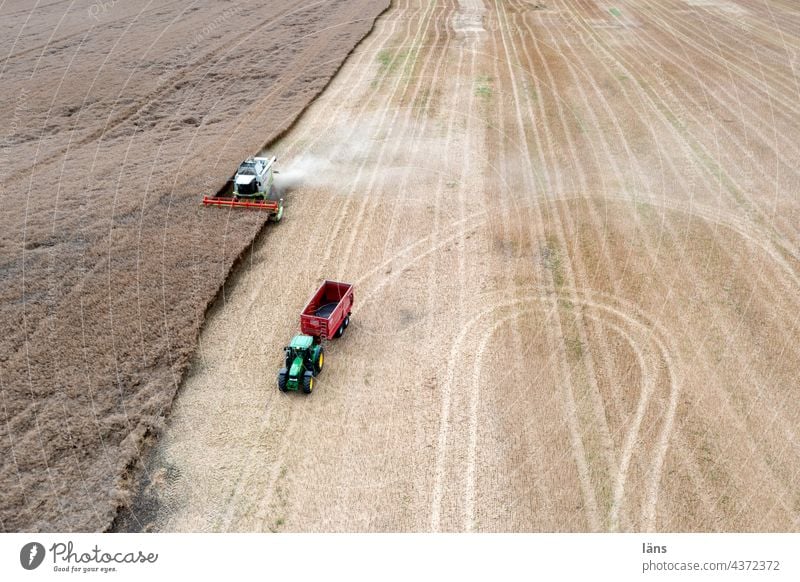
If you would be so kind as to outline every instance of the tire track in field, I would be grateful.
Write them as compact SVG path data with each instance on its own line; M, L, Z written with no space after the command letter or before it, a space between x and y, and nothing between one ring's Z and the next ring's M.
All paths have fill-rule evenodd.
M640 82L639 84L642 89L642 95L646 96L652 108L672 126L672 130L676 135L680 135L687 148L687 153L698 163L698 167L717 179L722 187L730 193L735 204L745 199L748 208L756 213L762 229L766 229L770 217L765 217L758 204L753 200L745 196L746 189L737 182L718 164L713 161L717 158L708 154L707 148L701 144L684 131L680 131L669 116L675 117L672 107L662 96L650 90ZM637 75L633 71L640 69L631 66L625 58L607 48L603 42L589 24L579 19L578 22L582 22L582 27L595 42L617 65L622 67L625 74L638 79ZM716 132L724 130L714 125L715 144L719 153L720 147ZM640 62L639 66L646 70L647 63ZM688 110L684 108L681 113L689 115ZM679 102L673 94L672 103ZM666 115L661 107L667 111Z
M598 474L598 484L603 492L610 488L610 476L616 469L613 452L613 442L607 422L604 404L600 392L594 367L593 356L582 311L578 310L569 319L577 335L580 345L589 347L589 354L585 357L580 358L580 364L585 372L585 378L589 385L589 402L599 440L599 446L608 472L609 484ZM538 58L535 64L526 44L523 42L522 51L526 60L519 63L527 63L526 71L543 70L547 86L551 88L554 94L553 102L561 131L568 148L568 159L576 160L581 159L579 155L565 116L564 107L566 103L556 92L556 82L551 69L551 64L541 51L538 35L533 35L533 48ZM556 236L560 247L566 253L562 267L564 272L564 292L574 296L574 289L579 286L578 277L586 277L579 253L569 257L566 230L572 222L569 213L561 213L556 205L548 204L549 211L555 218L551 221L556 230ZM545 122L541 126L545 144L553 160L563 159L564 156L549 124ZM577 177L582 190L588 191L587 179L583 168L583 163L571 168ZM563 191L564 187L560 172L555 168L555 184L548 183L548 187L555 187L558 192ZM533 112L534 106L529 95L525 93L525 100L532 119L536 117ZM601 353L608 354L609 350L605 342L598 338L596 342ZM541 119L548 118L541 98L537 105ZM533 76L533 81L538 95L542 95L538 76ZM534 124L533 134L539 133L540 124ZM561 337L565 347L569 341L566 335ZM547 161L542 157L542 166L547 169ZM515 24L515 29L522 29L522 26Z
M476 496L476 475L478 440L478 425L477 421L480 402L480 382L484 356L489 343L500 328L530 313L524 309L515 309L512 313L494 321L491 327L486 330L479 341L474 357L471 382L472 396L470 400L470 410L469 437L467 449L467 462L466 483L464 495L465 517L464 529L468 532L475 532L476 524L475 512ZM520 336L517 331L514 336ZM497 384L503 385L504 381ZM540 487L540 495L543 493ZM542 469L541 463L538 468Z
M757 93L763 80L764 64L759 58L754 46L750 46L755 56L755 62L745 58L747 52L728 43L721 37L727 37L735 43L741 43L741 36L752 32L743 25L738 32L739 37L732 37L723 26L717 26L711 29L705 19L697 19L702 26L693 25L692 19L676 19L671 11L662 9L661 3L645 2L642 8L646 7L651 18L666 32L670 32L675 39L680 39L686 44L727 69L736 68L739 78L746 82L750 91ZM772 73L771 77L781 90L786 91L788 95L781 93L775 95L777 102L789 112L793 109L792 100L797 98L797 90L791 90L791 80L780 73L781 68L769 68ZM730 19L715 18L717 24L730 23ZM785 58L789 61L788 46L784 46ZM727 55L723 56L721 48L726 48ZM764 50L763 44L760 48Z
M330 231L329 240L339 240L341 231L344 227L344 217L351 212L351 200L357 199L357 191L361 188L362 178L368 163L372 163L372 170L370 174L369 186L373 185L375 177L379 170L386 155L387 143L385 140L378 150L375 161L365 159L359 164L356 170L355 176L352 181L353 185L346 194L347 202L343 206L347 205L346 214L337 219ZM411 41L408 45L409 49L402 59L398 60L399 53L395 54L394 59L390 62L389 67L399 66L405 69L409 64L411 56L414 50L420 50L433 20L433 12L434 0L430 0L422 20ZM404 79L404 75L398 75L398 82L391 94L386 98L386 102L379 119L378 124L379 129L391 127L398 117L398 112L391 105L397 95L404 95L411 83L411 78L406 78L401 89L400 84ZM350 227L353 232L357 232L369 195L365 195L362 200L356 220ZM333 251L333 245L327 244L321 262L326 263L330 262ZM393 115L388 119L390 111L394 111ZM350 256L345 251L344 258Z
M707 147L674 123L672 119L679 119L682 115L703 126L703 124L685 106L678 112L673 111L674 104L688 100L696 109L702 106L679 85L683 100L673 94L674 83L662 88L670 97L671 104L661 95L649 90L642 82L638 82L644 93L661 116L665 114L656 103L660 102L666 111L665 120L671 124L676 135L681 135L680 143L685 145L687 154L694 158L706 172L719 172L723 174L722 181L727 189L734 189L731 193L734 197L744 198L749 206L756 211L759 207L755 201L745 195L746 190L723 169L715 160L721 159L721 149L718 132L724 132L729 139L735 140L739 148L745 148L728 129L721 126L713 126L714 142L717 156L710 155ZM637 67L631 67L621 55L610 50L588 23L582 21L584 29L606 53L608 57L623 67L624 73L639 80L634 70L647 70L647 64L639 59ZM660 44L650 34L646 40L642 39L643 45ZM688 74L704 86L707 80L700 81L697 71L693 74ZM703 90L707 109L710 108L707 91ZM765 225L763 211L757 210L761 214L762 228ZM641 36L632 31L631 36ZM662 54L669 49L662 47ZM685 69L678 63L678 68Z
M761 118L759 107L750 109L745 116L739 93L739 88L727 61L718 46L719 59L708 59L704 54L701 58L708 62L722 62L736 94L738 108L740 112L739 121L755 135L765 147L769 147L778 162L791 174L799 175L794 162L800 152L793 141L783 139L779 148L778 141L783 136L774 131L776 119L770 90L766 92L767 105L770 114L769 119ZM694 77L702 88L707 108L710 108L709 96L728 112L735 113L733 107L725 101L726 87L719 84L713 76L704 75L701 80L697 69L696 61L692 61L686 47L698 53L697 43L691 42L679 45L683 51L683 58L660 42L652 33L647 36L646 46L659 48L659 54L672 54L671 62L689 76ZM728 129L726 125L720 125L714 130L721 132L737 146L740 151L750 152L753 148L739 140L736 133ZM701 107L679 83L678 88L681 92L681 102L686 101L696 108ZM754 164L754 172L765 179L772 178L762 169L760 164ZM774 137L771 141L760 129L766 125L773 128ZM769 83L761 69L762 85L769 87ZM783 154L783 150L788 150L794 155L787 159ZM755 98L761 98L761 92L749 92ZM795 119L797 115L796 105L789 119ZM702 127L702 123L692 114L692 119ZM684 64L694 70L691 76ZM756 123L749 123L750 118L756 118ZM665 89L672 93L670 86ZM633 33L638 37L643 35ZM716 86L717 90L711 88Z
M396 144L389 156L389 160L395 159L405 151L413 152L429 138L427 131L430 117L427 113L428 100L425 108L419 110L422 121L417 120L416 105L424 91L429 91L437 86L449 47L450 41L446 31L447 25L444 11L432 18L434 35L431 42L419 45L418 54L423 47L428 48L428 53L420 67L420 73L415 75L416 62L412 62L412 70L406 90L401 93L400 99L410 103L408 107L395 106L395 117L390 125L392 134L388 137ZM391 163L392 170L403 172L398 186L388 185L386 176L381 175L383 168L376 167L365 190L369 192L378 191L396 191L399 195L392 198L392 208L388 225L383 233L384 243L380 258L386 257L393 237L393 229L398 207L405 206L404 194L407 190L411 166L400 166ZM365 248L359 246L358 261L353 260L356 235L363 235L366 228L353 228L344 252L345 259L340 261L340 265L364 262ZM392 387L386 432L381 457L385 462L388 453L395 408L397 402L398 384L394 383ZM412 265L441 245L435 242L432 249L408 264L388 277L384 277L378 288L382 287ZM384 260L381 265L393 264L396 258L417 244L413 243L397 252L393 252L388 260ZM360 306L365 306L377 290L375 286L368 286L366 295L361 294ZM364 197L359 217L363 218L371 201ZM395 136L395 119L403 114L402 123ZM439 237L430 235L422 240L435 240ZM433 66L431 76L423 74ZM409 94L409 87L413 79L414 85ZM446 39L442 45L440 39L443 35ZM409 59L414 50L413 46L408 55ZM433 196L438 200L438 189Z
M677 240L677 238L679 237L675 236L676 240ZM685 210L681 209L682 212L685 212L683 211ZM774 253L769 253L771 255ZM696 280L696 275L695 278ZM762 246L763 246L763 245L762 244ZM790 272L790 274L791 274L791 273ZM792 274L792 276L793 276L793 275Z
M677 237L676 238L677 240Z
M488 167L492 170L487 174L501 184L493 198L487 198L486 205L499 205L499 211L495 211L497 226L493 225L489 235L494 237L488 242L492 250L499 244L504 251L506 244L511 244L511 255L515 257L513 244L522 227L518 222L525 215L512 185L506 178L510 172L510 163L507 151L494 145L487 135ZM480 386L475 380L475 375L480 376L480 370L475 368L470 393L470 427L467 456L467 477L465 481L464 503L465 509L464 529L470 531L483 526L475 516L477 469L477 445L478 435L477 416L479 412ZM518 155L521 151L518 140L507 133L504 105L506 101L504 93L500 92L503 97L494 108L490 102L484 112L488 129L497 136L497 143L507 145ZM506 294L514 296L524 293L516 281L516 269L512 262L504 260L502 269ZM512 353L519 354L526 353L526 342L519 330L519 313L510 317L514 320L509 332L514 346ZM500 79L500 51L496 34L490 34L491 46L488 51L491 56L493 79ZM545 474L540 461L539 470L533 475L534 485L541 501L552 497L540 476ZM483 425L505 421L512 406L489 416L490 410L482 420ZM525 268L531 270L539 280L546 280L545 268L542 264L530 263ZM490 31L498 31L497 13L489 11L486 15ZM528 373L520 368L518 357L508 362L520 377ZM555 342L549 325L545 325L543 332L551 346ZM556 524L558 520L552 517L548 523ZM494 378L495 384L504 385L498 378ZM498 229L499 239L493 234L494 228ZM549 507L548 502L541 502L545 508ZM521 391L513 403L522 397ZM500 529L506 529L510 526L506 524ZM540 432L534 427L534 433Z
M387 122L391 132L392 140L384 140L380 147L377 161L364 190L367 194L361 197L361 202L355 219L350 229L350 234L342 250L343 263L349 262L352 256L356 238L362 224L371 199L371 193L378 189L385 179L381 173L384 159L390 160L395 159L407 147L411 149L410 144L406 144L404 140L411 139L411 144L416 145L420 139L424 139L424 126L420 128L413 125L411 116L405 115L401 121L399 130L394 135L394 128L400 118L404 108L395 105L391 119ZM408 78L398 97L403 100L407 94L412 104L421 92L423 75L415 76L409 73ZM427 45L422 41L429 35L427 28L418 42L413 42L404 59L402 76L406 75L405 71L411 64L412 72L418 58L418 52ZM434 43L422 66L422 71L429 67L433 56L438 50ZM439 58L434 67L434 78L441 65L445 52L439 50ZM439 30L437 24L440 18L430 18L435 30ZM387 148L390 141L394 143L392 148ZM355 183L360 185L360 180L356 178ZM437 80L433 78L432 83Z
M633 154L617 118L590 72L597 68L581 59L572 46L562 34L563 46L569 46L574 58L564 60L575 79L575 85L579 88L586 108L596 127L600 127L593 105L598 99L605 109L617 132L618 137L630 161L636 161L639 176L646 175ZM615 484L609 516L609 526L612 531L619 529L619 519L620 505L624 496L624 489L633 446L638 436L642 416L649 403L653 388L653 377L642 376L644 384L641 390L644 395L639 402L634 422L626 434L614 480ZM621 184L626 184L623 175L616 162L615 158L610 154L611 148L605 137L604 132L600 132L602 151L606 152L608 161L613 173ZM574 69L583 71L597 98L591 102L585 93ZM613 271L607 271L614 297L621 294ZM589 212L599 240L603 240L599 219L595 212ZM607 266L615 265L603 243L602 254ZM626 272L628 263L632 255L629 251L622 269L622 276ZM535 33L530 26L525 26L533 37ZM608 365L608 349L603 351ZM575 257L580 257L580 248L575 251ZM670 382L670 392L674 392L672 384ZM643 363L643 359L639 353L639 360ZM651 131L653 126L647 123ZM641 366L644 375L645 366ZM635 344L628 338L632 346ZM553 41L553 47L558 45ZM572 231L576 232L573 224ZM566 216L570 216L567 210ZM584 278L588 275L584 272ZM592 317L591 311L588 317ZM596 153L595 148L591 150Z
M562 46L567 46L574 56L567 59L563 49L556 49L557 43L542 41L544 45L564 56L563 62L573 78L591 119L595 127L599 127L594 105L599 100L607 112L610 108L591 73L593 68L583 61L573 49L571 44L565 40ZM610 484L615 482L613 496L609 501L611 505L609 512L609 527L613 530L618 528L619 503L622 498L631 451L627 444L617 459L613 458L614 445L610 435L610 430L606 424L605 429L608 434L606 445L612 458L607 460ZM605 369L610 373L611 354L607 343L602 339L602 335L595 337L593 342L589 342L588 329L581 335L581 341L591 348L593 344L601 346L598 351L604 362ZM621 184L625 184L624 176L618 166L614 157L609 154L612 150L604 133L600 132L600 151L606 152L606 156L613 175ZM614 264L604 243L601 253L608 268L606 272L615 295L620 294L612 268ZM619 140L628 155L629 160L633 159L632 152L618 121L612 113L609 117L614 124ZM593 101L588 98L574 69L581 70L597 97ZM574 260L576 269L584 281L588 278L588 273L582 262L580 249L575 249ZM595 410L605 411L606 406L602 399L597 381L593 381L595 393ZM577 233L576 229L567 206L563 205L563 222L572 232ZM601 224L595 212L588 213L598 235L598 240L603 240ZM531 38L540 38L523 18L523 23L517 27L521 30L527 30ZM638 432L638 422L628 432L625 438L625 443L631 443L633 438ZM588 192L587 178L580 173L581 190ZM591 147L598 168L602 167L599 158L597 148ZM573 159L579 159L576 148L569 139ZM631 256L629 253L621 270L624 275ZM586 358L590 363L596 350L589 349ZM587 373L592 377L597 376L593 366L588 366ZM581 317L596 318L590 310ZM564 135L569 135L569 127L563 126ZM647 405L650 395L649 390L642 409ZM543 63L547 60L539 53ZM601 172L601 184L605 183ZM553 91L558 91L553 84ZM531 64L531 71L535 69Z
M626 339L635 354L643 375L643 386L634 419L625 437L625 445L621 453L621 468L616 477L614 503L609 519L613 524L617 519L623 496L628 467L638 440L642 422L653 388L657 382L656 361L664 362L668 375L672 367L670 351L659 337L662 332L657 324L633 316L641 314L637 307L629 304L623 309L616 308L615 303L623 302L618 298L587 290L586 296L599 296L595 299L585 298L583 289L577 290L579 304L593 310L588 317L614 330ZM530 313L530 305L541 305L544 310L553 300L548 294L511 299L504 297L505 292L495 292L481 297L489 304L486 308L467 321L453 345L450 357L447 377L450 382L454 381L456 372L456 362L462 361L462 352L466 349L470 350L473 343L479 346L475 353L470 384L474 390L479 387L483 366L482 362L489 342L498 329L516 317ZM474 506L475 494L474 472L477 447L477 423L470 422L468 454L468 477L465 493L466 507ZM483 330L478 341L467 343L466 338L492 313L510 308L511 313L494 320L493 325ZM468 511L465 516L465 529L471 530L474 523L470 520L475 516ZM470 403L476 414L470 418L477 418L477 398ZM519 394L516 399L508 404L508 408L513 408L521 396ZM555 309L564 309L562 300ZM634 332L639 338L633 338Z
M650 360L663 362L671 395L675 394L675 381L671 379L670 370L674 369L672 351L660 337L664 331L657 322L650 321L637 306L617 297L591 290L580 289L578 302L582 305L594 309L592 317L617 330L627 338L632 350L637 353L637 359L643 362ZM628 466L641 429L641 419L652 395L647 392L647 385L655 383L654 365L650 363L642 368L644 377L643 387L637 407L637 412L626 436L622 453L623 467L616 475L615 492L614 500L619 502L612 505L609 517L612 523L616 522L624 495ZM640 333L643 339L636 341L625 328L630 328ZM549 297L543 296L521 300L547 302ZM653 479L651 479L646 498L653 499ZM647 351L650 355L646 357L643 348L639 347L640 343L653 345ZM619 319L622 326L612 323L615 318ZM669 434L669 430L662 430L662 435ZM621 303L622 307L618 308L615 303ZM509 304L500 304L502 308Z
M571 436L573 452L578 470L584 501L584 509L591 530L596 531L600 529L600 520L596 495L593 489L575 405L572 382L572 375L563 352L563 340L562 342L560 362L566 385L564 387L564 407ZM511 87L513 92L517 124L525 159L531 159L527 144L526 132L523 120L524 118L520 107L519 86L511 59L512 49L517 63L520 60L512 39L508 38L508 19L505 9L495 0L495 6L500 24L501 37L506 55ZM530 166L525 164L525 175L531 187L537 182ZM537 207L538 227L544 234L544 221ZM556 317L557 336L564 337L560 319ZM541 153L541 147L538 132L533 131L537 148ZM555 285L551 278L550 284L554 289Z
M730 48L720 36L725 34L724 29L718 27L714 29L714 34L709 35L709 31L679 22L655 4L651 3L649 7L652 20L656 22L660 28L672 36L722 68L735 71L740 79L747 85L743 88L757 95L762 85L764 65L761 61L757 59L757 65L737 57L745 52L740 50L729 50L727 58L720 52L714 52L723 47ZM772 78L778 90L774 96L776 102L785 113L790 113L793 107L791 100L794 96L790 97L784 94L780 90L792 92L787 79L776 71ZM712 41L708 44L702 40L708 36ZM707 27L708 23L704 21L703 24ZM751 46L747 48L756 49ZM788 97L789 101L784 99Z
M759 117L759 108L748 109L749 116L741 115L740 119L741 123L747 126L775 156L776 164L776 173L774 177L777 183L779 166L791 174L798 175L793 160L784 158L782 150L788 148L798 152L793 143L783 142L782 147L778 147L779 134L774 130L776 121L771 92L767 92L766 99L771 119L763 120L761 124L747 123L751 116ZM715 100L720 106L733 113L733 109L714 93L709 91L709 85L716 85L712 76L705 76L701 79L694 63L687 52L687 46L701 53L708 61L707 52L697 48L697 44L688 39L682 46L685 58L681 58L662 44L653 34L646 36L645 46L659 46L659 54L673 54L673 62L677 61L677 66L689 76L695 78L702 89L707 108L710 108L709 93L713 96ZM768 231L769 218L752 197L746 197L747 188L744 188L726 172L725 178L737 192L733 194L745 198L750 205L757 211L761 228ZM728 129L725 124L714 126L715 138L718 131L725 134L728 139L732 140L740 151L750 152L752 148L738 139L735 133ZM775 146L770 146L770 140L761 133L760 128L764 123L773 128ZM678 85L682 93L682 99L687 101L697 108L702 108L690 94ZM683 114L703 128L704 124L693 115L689 108L683 108ZM695 138L694 143L702 148L702 155L711 160L721 159L719 155L715 158L709 155L705 147ZM761 168L761 164L755 163L752 171L766 179L770 178ZM691 75L681 64L685 62L695 70ZM727 63L721 54L717 60L712 52L711 62L721 61ZM733 83L730 66L725 68ZM644 40L639 33L631 33L636 37ZM738 100L739 85L735 85ZM668 94L672 93L671 87L666 87ZM722 171L720 164L715 164L718 170ZM717 140L717 151L720 155L720 148ZM739 110L743 109L739 100ZM766 78L762 82L767 85ZM673 101L677 98L672 94ZM760 96L753 94L756 99ZM725 87L721 87L723 94ZM691 145L692 141L686 140Z
M725 224L730 228L735 228L740 235L755 245L759 246L773 258L795 282L800 281L786 260L782 257L773 249L768 246L768 242L754 238L746 229L746 227L738 217L732 213L725 211L720 208L712 209L706 206L704 212L699 211L700 207L696 201L692 200L692 213L697 207L697 214L702 216L705 220L713 222L714 224ZM681 212L685 212L685 208L665 198L661 201L651 200L651 204L672 208ZM681 175L673 165L670 158L666 157L676 176ZM726 221L721 223L718 217L724 212L726 213ZM631 110L638 111L633 105ZM654 143L658 146L658 141L654 139ZM665 158L660 156L662 160Z
M567 423L572 439L572 449L578 471L581 488L583 493L585 510L591 528L595 530L599 529L599 521L597 503L592 485L577 417L573 392L572 373L564 354L564 334L557 307L557 300L554 300L552 312L556 314L554 323L555 335L560 347L555 351L561 355L560 362L563 376L566 380L564 387L564 403ZM510 76L512 92L520 138L519 142L523 160L531 159L527 146L527 138L520 106L521 101L518 91L518 84L514 70L516 66L511 59L510 44L516 56L518 51L511 40L506 40L510 29L508 17L504 9L502 13L502 22L499 7L495 2L498 21ZM551 181L546 163L542 155L542 147L538 131L533 131L542 170L545 174L546 183L541 184L545 190ZM538 239L532 231L532 240L538 240L540 247L544 246L544 220L537 206L537 227L540 233ZM526 166L529 189L537 182L536 176L531 173L530 167ZM549 280L548 287L552 290L556 289L553 273L546 273L545 278ZM535 87L538 91L538 79L534 76ZM515 61L520 62L517 55Z
M490 108L487 117L488 132L486 149L488 156L487 163L496 173L496 180L503 186L498 189L494 200L486 199L486 205L499 204L499 226L491 225L489 247L493 250L498 243L503 251L506 244L514 241L515 233L513 218L523 217L513 186L509 181L510 177L509 161L505 149L498 144L513 144L513 137L506 133L505 122L505 113L502 100L497 107ZM475 523L479 518L474 516L475 495L474 491L478 477L475 475L467 477L465 489L465 506L473 517L465 519L465 529L470 531L485 525L481 522ZM534 487L538 494L538 499L543 500L551 497L549 489L540 476L546 474L539 456L537 454L537 470L534 475ZM515 280L515 268L511 261L504 261L502 270L506 293L513 295L517 293L518 285ZM489 34L491 45L488 52L492 57L492 78L500 80L499 49L496 33ZM511 333L515 354L524 353L525 342L519 329L519 318L514 318ZM477 464L477 450L473 449L473 444L477 439L477 429L470 426L470 440L468 458L468 467ZM497 29L496 15L490 10L487 14L487 27L493 31ZM500 413L484 419L484 424L492 425L506 421ZM509 363L520 377L527 376L526 370L520 368L519 361L515 358ZM480 387L473 384L472 395L475 402L473 409L477 415ZM533 265L532 269L539 280L544 279L543 265ZM553 339L548 335L549 326L544 326L542 333L552 345ZM557 523L555 519L548 515L545 523ZM500 243L494 233L494 227L499 230ZM492 133L496 133L496 145L491 141ZM533 442L539 441L536 437L540 431L536 428ZM512 245L510 254L514 255L514 249ZM506 524L504 528L509 528L511 524ZM503 428L495 430L503 432Z
M433 234L428 237L437 242L426 251L400 269L392 269L391 275L383 277L382 281L371 288L361 305L367 305L374 294L422 259L429 258L429 280L433 280L438 257L437 251L449 245L458 239L463 241L465 233L477 226L467 226L473 216L486 214L480 211L457 221L459 228L448 228L446 232L455 232L449 236L443 236L440 230L442 197L445 184L445 177L449 178L450 164L446 162L444 171L439 171L433 195L434 207ZM440 49L441 57L434 72L428 91L435 91L440 77L439 71L447 56L453 49L453 32L451 25L460 13L451 11L449 18L442 19L446 41ZM402 195L394 204L384 247L383 256L387 253L398 208L403 204L402 194L409 187L408 180L410 173L406 168L398 191ZM392 386L392 396L386 434L384 442L382 456L384 460L388 460L391 441L391 431L397 402L398 382ZM461 112L457 106L439 104L438 110L447 114L444 144L451 144L455 122ZM459 54L457 63L448 77L456 79L457 85L463 78L463 51L459 46ZM432 313L437 298L433 291L433 286L429 286L426 294L425 313ZM425 137L431 115L425 115L418 134ZM414 105L417 101L421 85L417 86L418 91L408 100ZM438 40L439 32L437 26L437 36L433 46L439 46ZM436 98L429 95L426 105ZM411 325L405 332L415 329L416 325ZM426 336L430 337L434 335L431 328ZM459 182L459 188L463 189L464 185ZM420 487L424 486L422 482L418 482ZM462 253L463 247L458 245ZM446 103L449 97L444 97ZM458 92L454 98L458 98Z
M469 84L462 92L468 92L469 96L464 115L466 122L464 136L466 149L461 161L461 171L458 190L458 208L462 216L470 204L470 200L474 193L484 191L484 171L471 161L481 159L482 147L486 140L486 133L482 121L475 113L479 106L473 84L482 65L478 57L483 57L487 34L483 22L487 10L482 0L458 0L459 11L452 25L456 35L460 40L462 49L470 55ZM476 278L468 275L468 269L473 267L467 264L467 243L463 230L457 243L459 270L459 313L465 313L470 303L468 299L475 291L469 287ZM472 430L477 424L477 409L470 405L467 412L468 424ZM469 505L469 499L465 499L464 513L468 524L473 522L474 505ZM464 479L468 484L470 477L474 478L474 458L468 458ZM451 416L442 416L440 434L443 426L447 438L452 429ZM445 467L448 448L436 450L443 453L441 457L437 456L437 462L441 459ZM469 404L475 398L475 389L463 394ZM451 384L447 383L448 396L451 392ZM432 511L432 524L436 516ZM440 510L440 507L434 506L434 510ZM442 486L440 481L434 485ZM435 493L442 490L434 488Z
M514 86L512 85L512 94L500 92L503 99L500 100L499 115L499 128L493 127L492 129L498 130L502 140L509 145L513 145L513 149L515 149L514 156L519 156L520 160L527 160L529 156L524 155L520 142L507 134L504 128L505 121L503 109L502 105L510 101L511 103L518 104L519 100L513 92ZM531 262L526 269L531 269L538 279L545 281L550 280L549 286L551 295L555 293L555 287L552 280L551 275L543 263ZM522 216L521 212L531 206L520 205L520 199L513 197L511 199L514 207L516 216ZM495 16L495 20L493 23L493 30L497 30L501 31L508 28L508 26L504 27L499 21L500 17L499 11ZM519 349L522 349L523 342L516 326L512 333ZM509 286L508 288L512 290L510 294L518 294L515 277L510 277ZM492 35L493 47L493 55L499 55L500 51L497 44L497 39L495 35ZM496 77L500 78L500 70L498 66L499 58L494 58L494 69ZM561 317L554 303L549 312L556 314L556 317ZM506 166L506 155L502 155L500 159L501 169ZM519 398L518 396L505 411L507 413L510 409L514 407ZM557 340L551 334L548 340L552 347ZM535 475L536 485L541 490L542 486L538 475ZM563 347L560 351L552 348L549 350L553 353L561 353L563 363ZM504 232L508 232L513 241L514 234L511 230L501 227ZM538 240L534 232L530 232L531 242ZM508 216L507 205L503 205L504 213L500 216ZM545 326L547 330L556 326L555 322ZM543 234L538 237L540 249L543 244L541 240ZM547 166L543 164L543 172L548 175ZM544 502L544 507L549 508L549 502ZM539 218L540 223L538 227L542 231L541 218ZM525 71L533 77L537 74ZM503 64L509 64L508 57ZM511 30L519 30L513 26ZM501 36L501 40L505 43L505 39ZM510 95L510 99L506 99L506 95ZM552 523L558 523L556 519ZM563 346L563 338L561 345Z
M436 532L440 530L442 518L442 504L445 495L444 484L447 467L448 440L450 439L451 425L450 421L454 386L451 374L442 385L441 409L434 467L433 472L434 476L431 494L430 521L430 530ZM458 2L458 8L453 20L451 33L462 37L458 44L459 58L459 72L465 57L465 53L469 54L468 73L456 76L459 81L465 79L474 80L478 65L479 48L483 42L482 25L478 27L474 18L483 9L483 2ZM447 160L461 157L461 174L457 180L458 208L462 219L467 205L467 191L474 181L476 172L468 180L468 175L472 167L470 163L471 155L478 150L475 145L476 137L474 109L475 109L475 94L470 89L466 105L464 137L464 153L451 148ZM466 300L466 290L470 287L467 275L465 233L462 229L458 234L458 311L463 313ZM470 422L476 421L470 415ZM462 88L461 93L468 93Z
M529 30L531 38L537 39L534 46L547 79L543 83L552 91L562 133L569 149L569 159L580 159L575 141L568 126L562 102L571 114L572 109L565 99L559 96L549 60L543 56L539 48L539 35L535 35L524 20L519 22L521 14L517 12L513 21L513 30ZM592 386L592 391L596 416L604 442L605 455L608 468L613 471L614 466L612 441L603 411L604 407L596 379L597 375L594 369L592 349L583 362L589 382ZM549 151L554 160L558 158L563 159L563 154L548 124L543 123L545 139ZM531 73L537 69L527 48L524 44L523 50L529 67L523 67L534 80L535 84L540 87L543 81L539 76ZM588 180L584 167L585 162L572 168L577 176L581 191L589 191ZM570 265L571 270L574 262L573 284L577 285L577 276L587 277L579 255L575 254ZM592 346L588 339L586 327L581 320L583 316L577 315L576 321L579 338L583 345ZM571 218L567 212L560 220L562 224L560 242L567 253L566 228L571 225ZM562 192L564 188L558 170L554 169L557 191ZM602 355L607 357L609 350L604 341L598 341L599 351ZM539 104L539 110L542 120L546 118L543 104ZM598 158L596 148L592 147L592 155L596 161ZM529 109L533 108L532 103L528 100ZM510 7L520 9L511 2ZM543 158L543 166L547 167ZM548 178L548 186L552 186Z
M620 525L619 515L632 453L632 447L638 436L642 415L649 402L654 386L654 379L647 374L648 369L644 364L644 357L628 333L618 326L607 325L627 341L636 355L642 375L641 395L634 422L623 437L623 449L619 451L612 481L614 483L608 519L608 526L611 531L617 531ZM600 102L615 127L617 138L617 143L621 143L627 155L629 163L633 163L635 158L617 118L591 73L594 69L578 55L566 38L562 34L563 46L568 47L573 56L564 59L564 63L572 75L581 95L585 109L595 127L601 127L595 112L594 103ZM611 153L612 149L603 132L599 132L601 146L600 151L605 152L607 165L620 184L626 184L625 177ZM604 241L601 248L603 263L607 266L606 273L610 285L615 296L620 294L616 273L612 269L615 264ZM594 204L590 204L588 213L598 240L603 240L603 224ZM576 70L582 71L596 98L590 100L584 90ZM601 353L606 373L610 375L612 371L610 350L606 347ZM626 273L632 253L628 252L621 270L621 277ZM590 309L584 317L601 322L601 318ZM601 189L606 190L605 181L601 172ZM582 254L579 245L575 252L576 258ZM599 158L596 148L592 148L595 157ZM573 223L571 231L578 233ZM533 30L528 26L529 33L533 36ZM598 158L597 167L602 167ZM584 270L584 279L589 274ZM555 41L551 46L559 46Z

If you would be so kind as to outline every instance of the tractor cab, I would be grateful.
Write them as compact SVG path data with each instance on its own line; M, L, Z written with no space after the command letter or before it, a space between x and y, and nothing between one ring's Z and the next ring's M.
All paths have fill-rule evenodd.
M314 378L322 369L324 362L324 351L322 345L318 343L313 336L298 334L292 340L289 345L284 348L285 354L285 365L280 371L278 377L278 384L281 391L302 391L310 394L313 390Z
M286 355L286 368L291 370L293 362L298 358L304 361L308 368L311 366L312 348L314 341L313 336L301 335L297 335L292 340L289 345L284 348Z

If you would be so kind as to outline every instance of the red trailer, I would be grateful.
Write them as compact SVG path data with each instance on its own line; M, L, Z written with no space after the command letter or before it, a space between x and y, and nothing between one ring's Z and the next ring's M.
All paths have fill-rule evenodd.
M348 324L354 298L352 284L340 282L325 280L309 301L301 313L300 320L301 333L323 339L340 338Z

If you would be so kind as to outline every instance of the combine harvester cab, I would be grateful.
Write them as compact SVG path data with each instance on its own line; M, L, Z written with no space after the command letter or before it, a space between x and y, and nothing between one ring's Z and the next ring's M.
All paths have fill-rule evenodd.
M236 173L223 191L214 196L205 196L202 201L205 206L219 206L236 207L265 210L269 213L269 220L276 222L280 221L283 215L283 198L275 199L274 192L274 165L278 158L273 156L269 158L263 157L250 157L241 163Z
M341 337L349 324L353 300L353 288L352 284L326 280L314 294L301 312L300 322L301 334L296 335L284 350L286 355L285 366L278 372L278 386L281 391L302 391L309 395L313 390L315 378L322 370L324 363L324 348L321 341Z

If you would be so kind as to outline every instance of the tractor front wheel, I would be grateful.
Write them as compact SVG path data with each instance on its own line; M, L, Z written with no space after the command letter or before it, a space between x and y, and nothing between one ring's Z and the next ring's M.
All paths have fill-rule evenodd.
M283 368L279 371L277 381L279 389L282 393L287 391L287 372L286 368Z
M306 394L311 394L313 390L314 384L314 377L311 371L305 371L303 379L303 392Z

